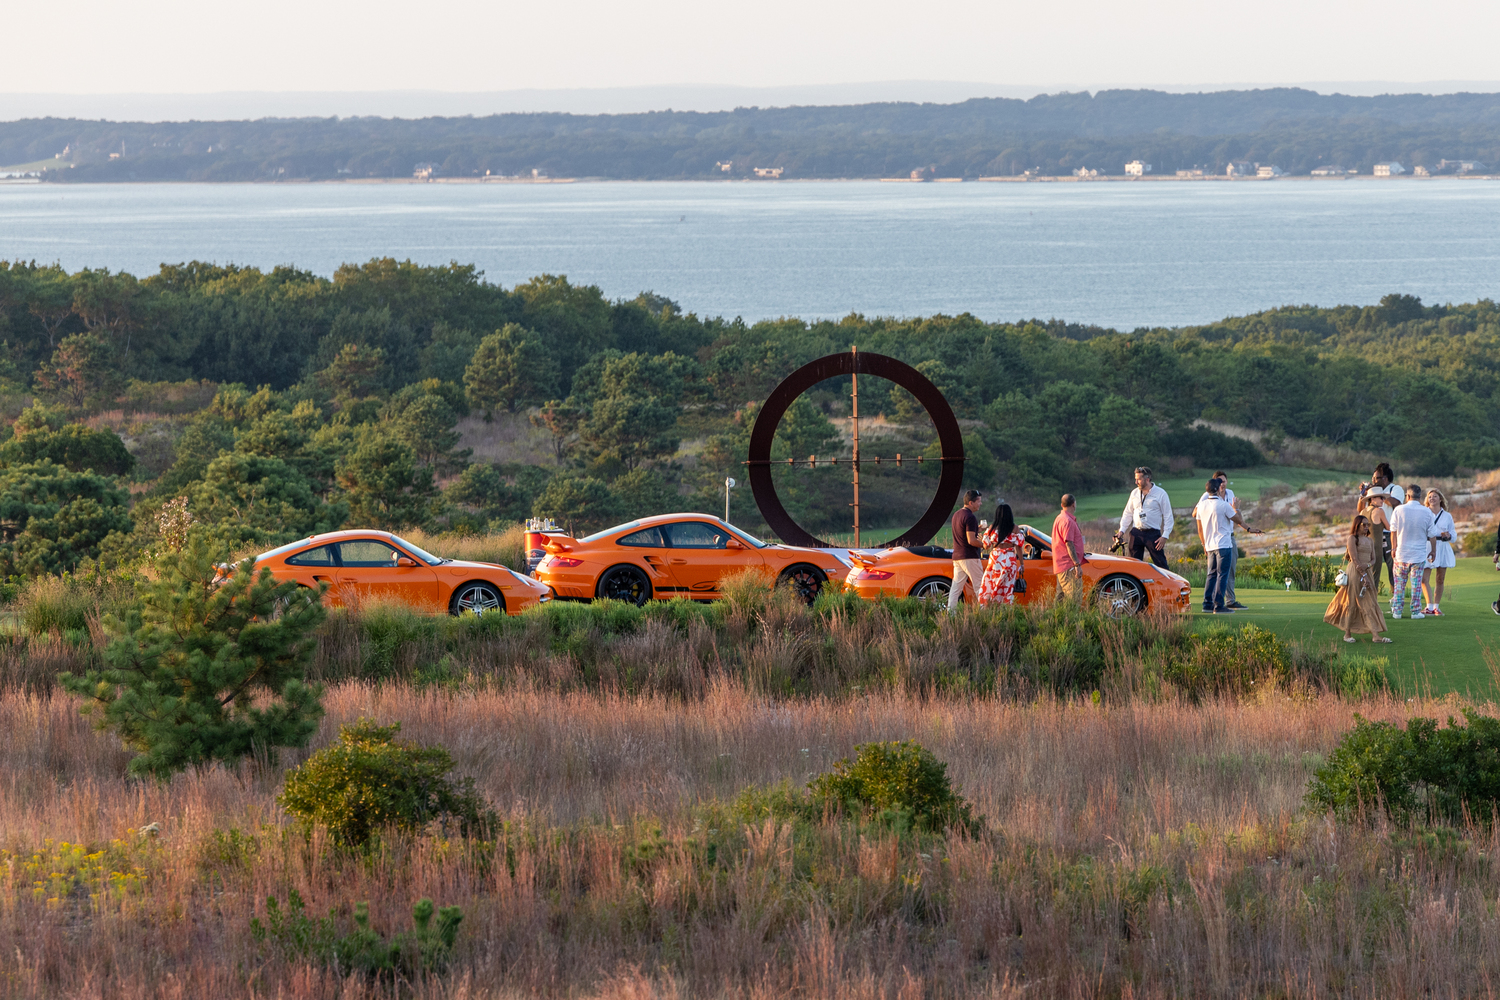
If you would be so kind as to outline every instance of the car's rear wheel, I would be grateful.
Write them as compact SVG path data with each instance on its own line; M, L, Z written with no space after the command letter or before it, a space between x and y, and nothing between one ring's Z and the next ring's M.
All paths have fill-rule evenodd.
M952 581L948 578L937 576L932 576L919 581L910 592L911 596L923 601L946 603L950 593Z
M811 564L796 564L783 571L777 581L776 587L789 587L804 602L809 605L813 605L827 578L826 572Z
M602 575L596 589L596 597L627 602L641 607L652 598L652 586L644 572L633 566L623 565L611 568Z
M1135 578L1122 574L1117 574L1105 578L1096 586L1094 600L1106 616L1113 618L1133 617L1145 609L1147 602L1147 596L1144 586Z
M505 607L503 597L497 589L489 584L477 581L464 584L457 588L450 603L450 613L456 616L469 612L480 616L493 612L504 613Z

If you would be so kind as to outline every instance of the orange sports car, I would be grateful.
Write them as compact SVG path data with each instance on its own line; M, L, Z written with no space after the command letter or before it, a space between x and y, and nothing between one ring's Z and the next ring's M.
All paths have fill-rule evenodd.
M450 614L500 612L515 614L552 598L548 589L537 582L497 564L451 560L434 555L391 533L366 530L343 530L312 536L256 556L256 566L269 568L276 580L292 580L309 587L330 584L324 602L333 605L351 604L370 598L396 599L425 611Z
M1185 578L1150 563L1120 556L1090 553L1082 571L1087 590L1112 618L1132 616L1150 607L1189 611L1191 587ZM916 546L878 551L851 551L852 567L844 582L865 598L908 596L947 601L952 581L951 550L933 546ZM1016 603L1029 603L1043 599L1056 590L1049 535L1027 525L1020 526L1026 537L1022 561L1025 590L1016 589Z
M765 570L779 586L792 586L803 599L812 602L826 581L843 579L850 565L847 550L805 548L764 542L716 517L699 514L673 514L642 518L579 539L549 533L543 546L547 554L536 567L535 576L559 598L585 600L608 598L642 605L654 598L714 599L718 597L721 577L749 569Z

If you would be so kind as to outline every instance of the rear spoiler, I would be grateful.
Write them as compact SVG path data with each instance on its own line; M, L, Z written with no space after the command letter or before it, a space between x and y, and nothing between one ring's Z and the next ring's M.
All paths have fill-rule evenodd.
M572 551L577 539L567 536L553 536L549 535L543 543L543 547L548 553L557 554Z

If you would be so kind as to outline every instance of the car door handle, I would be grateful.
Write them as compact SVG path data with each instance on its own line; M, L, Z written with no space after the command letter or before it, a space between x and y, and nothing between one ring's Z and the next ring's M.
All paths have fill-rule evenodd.
M687 565L687 559L678 558L674 558L669 561L671 565Z

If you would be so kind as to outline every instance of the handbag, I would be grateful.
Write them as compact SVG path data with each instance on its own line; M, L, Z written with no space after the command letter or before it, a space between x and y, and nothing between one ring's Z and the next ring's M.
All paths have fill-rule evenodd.
M1336 585L1340 587L1346 587L1349 581L1349 578L1346 564L1345 568L1340 569L1335 578Z

